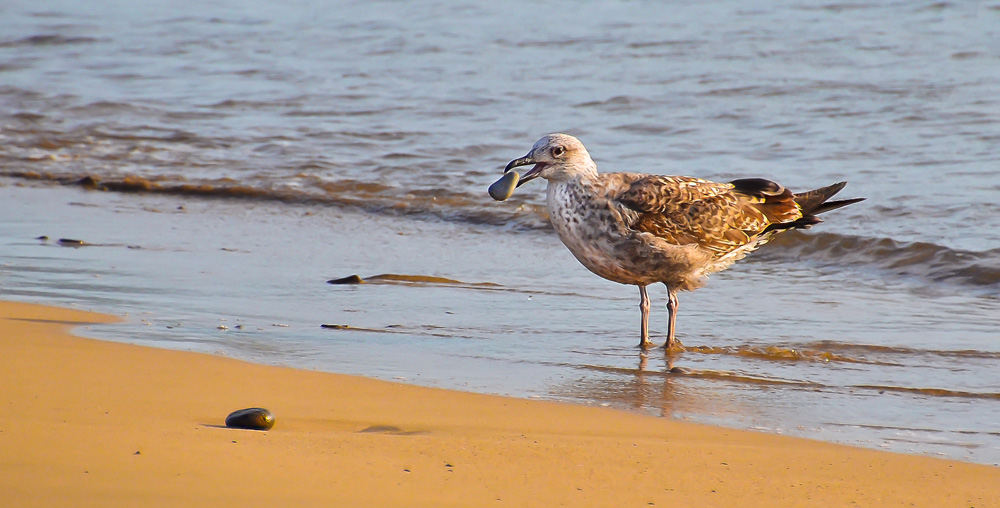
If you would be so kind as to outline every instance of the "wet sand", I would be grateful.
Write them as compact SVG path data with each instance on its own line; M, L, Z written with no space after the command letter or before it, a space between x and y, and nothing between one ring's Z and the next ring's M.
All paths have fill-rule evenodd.
M114 321L110 316L30 304L4 302L0 304L0 451L0 486L5 506L316 506L322 504L342 506L896 506L979 507L1000 505L1000 468L855 448L815 441L693 424L605 409L424 388L357 377L252 364L221 357L85 339L68 335L69 328ZM275 413L278 424L269 432L227 429L221 425L230 410L262 405Z

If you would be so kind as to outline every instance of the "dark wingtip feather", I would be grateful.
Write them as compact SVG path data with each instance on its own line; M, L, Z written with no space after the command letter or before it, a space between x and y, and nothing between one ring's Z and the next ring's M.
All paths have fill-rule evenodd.
M829 202L828 200L844 188L848 182L843 181L831 185L799 194L794 195L796 203L798 203L804 215L813 215L845 206L866 199L864 198L856 198Z
M808 215L793 221L782 223L772 223L762 232L765 233L773 231L779 231L791 229L807 229L814 225L821 223L822 219L813 215Z
M867 198L851 198L851 199L823 202L817 208L812 211L812 214L818 214L841 208L845 206L863 201Z
M739 192L749 195L761 198L765 198L768 196L780 196L785 192L785 188L776 182L762 178L746 178L734 180L730 182L735 188Z

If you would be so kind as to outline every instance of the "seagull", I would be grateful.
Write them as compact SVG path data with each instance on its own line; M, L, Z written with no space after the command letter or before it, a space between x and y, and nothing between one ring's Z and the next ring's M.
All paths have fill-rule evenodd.
M665 347L669 353L682 348L675 335L679 291L691 291L703 285L707 275L723 270L770 240L775 234L792 229L805 229L820 222L819 214L861 201L865 198L828 201L847 184L842 182L796 195L776 182L761 178L739 179L724 183L684 176L666 176L637 173L598 173L596 165L582 143L573 136L556 132L538 140L527 155L510 161L504 169L505 178L516 167L534 165L518 179L513 175L517 187L539 177L547 180L547 206L551 222L560 239L580 263L596 275L617 283L639 286L641 312L640 347L645 349L651 345L648 328L650 303L646 287L661 282L667 287L669 319Z

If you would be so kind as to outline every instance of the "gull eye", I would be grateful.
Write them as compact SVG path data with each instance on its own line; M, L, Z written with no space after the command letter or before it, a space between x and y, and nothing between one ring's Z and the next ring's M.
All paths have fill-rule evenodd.
M557 146L553 148L552 147L551 153L553 157L557 158L563 156L566 150L563 146Z

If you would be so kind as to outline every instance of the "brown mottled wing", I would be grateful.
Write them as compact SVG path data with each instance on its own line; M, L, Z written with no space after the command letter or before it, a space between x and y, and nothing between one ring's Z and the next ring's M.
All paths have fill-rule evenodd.
M649 233L677 245L696 244L720 257L753 242L769 225L797 219L801 214L791 192L777 184L765 180L741 181L730 183L719 183L688 177L666 176L648 176L632 182L630 188L618 197L618 201L637 213L631 227L636 230ZM762 187L762 182L771 185Z

